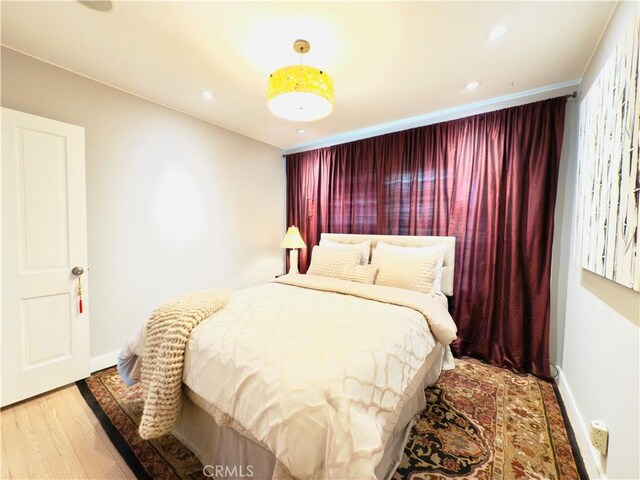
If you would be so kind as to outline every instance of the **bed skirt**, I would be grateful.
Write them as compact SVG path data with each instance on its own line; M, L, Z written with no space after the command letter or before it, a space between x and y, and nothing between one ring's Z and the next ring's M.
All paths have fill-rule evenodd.
M205 475L218 479L223 478L248 478L281 480L275 456L266 448L241 434L231 427L218 425L210 414L198 405L205 401L189 390L183 396L181 418L172 433L200 459L205 468ZM426 407L424 389L436 382L442 370L453 368L453 359L449 348L437 343L435 348L427 357L428 368L422 386L404 406L394 433L389 439L382 459L375 469L376 477L381 480L391 478L401 461L404 449L414 421L414 417Z

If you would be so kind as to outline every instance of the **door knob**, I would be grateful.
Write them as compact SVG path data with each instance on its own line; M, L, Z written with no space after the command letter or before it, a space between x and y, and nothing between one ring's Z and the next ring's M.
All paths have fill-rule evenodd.
M75 266L71 271L71 273L77 276L80 276L84 273L84 269L83 268L79 266Z

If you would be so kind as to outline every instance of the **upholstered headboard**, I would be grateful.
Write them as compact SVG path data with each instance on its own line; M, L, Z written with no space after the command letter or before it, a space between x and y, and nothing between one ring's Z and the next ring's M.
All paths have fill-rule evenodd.
M442 279L442 292L449 296L453 295L454 268L455 260L455 237L429 236L382 235L344 234L326 233L322 233L320 238L342 243L360 243L371 239L371 250L375 248L378 241L382 241L392 245L412 247L419 247L441 245L446 246Z

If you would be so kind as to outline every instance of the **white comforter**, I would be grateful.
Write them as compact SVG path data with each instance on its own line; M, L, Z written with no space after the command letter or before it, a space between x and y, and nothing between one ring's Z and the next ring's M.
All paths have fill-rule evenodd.
M394 429L403 405L421 384L426 358L437 342L447 345L455 338L456 328L446 309L433 297L415 292L306 275L288 275L273 283L234 292L228 305L193 330L185 355L184 383L201 399L200 406L210 411L218 421L226 423L268 448L284 468L295 478L375 479L374 470L382 456L385 443ZM144 332L141 327L131 338L121 353L119 365L125 365L143 354Z

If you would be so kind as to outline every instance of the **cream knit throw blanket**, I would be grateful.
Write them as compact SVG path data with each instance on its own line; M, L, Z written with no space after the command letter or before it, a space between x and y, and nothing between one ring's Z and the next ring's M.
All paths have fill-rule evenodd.
M181 412L181 390L185 349L190 333L202 320L206 319L225 306L231 295L231 290L214 289L190 294L162 305L154 311L146 324L146 337L142 359L141 380L144 392L144 408L139 430L140 436L145 440L159 437L170 432L178 420Z

